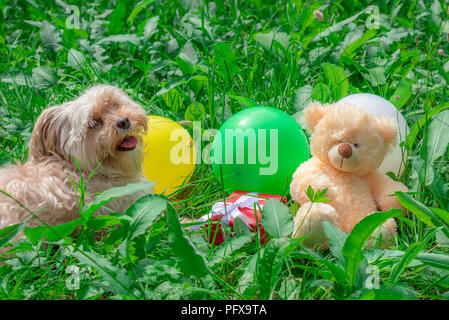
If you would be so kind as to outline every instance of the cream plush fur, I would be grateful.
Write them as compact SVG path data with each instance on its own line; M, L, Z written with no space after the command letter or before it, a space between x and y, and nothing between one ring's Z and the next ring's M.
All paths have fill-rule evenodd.
M294 174L290 189L292 198L301 205L295 217L295 237L309 235L304 244L311 247L316 246L324 248L329 245L321 223L326 220L348 233L360 220L372 213L401 207L395 196L389 196L398 191L407 191L406 187L401 183L394 181L387 176L376 171L389 151L397 142L398 129L395 120L390 118L383 118L377 119L368 112L353 105L339 103L328 105L322 105L318 103L313 103L304 110L305 123L311 133L310 150L313 158L300 165ZM305 192L310 185L315 190L327 189L328 203L311 203ZM383 244L388 245L393 239L396 232L396 225L394 219L389 219L381 228Z
M0 189L12 196L14 200L0 193L0 229L23 221L31 215L24 207L34 212L46 208L37 215L52 226L70 221L79 217L78 199L71 181L79 181L80 173L74 162L74 156L78 160L84 180L101 164L87 185L87 203L91 200L93 195L113 187L123 186L129 183L145 180L141 169L142 153L141 139L139 135L147 129L147 117L144 109L119 88L107 85L99 85L91 88L75 100L45 109L38 118L33 130L29 145L29 160L24 164L19 164L0 169ZM133 195L115 199L106 205L108 209L102 209L96 214L104 214L110 212L123 212L127 207L145 193L138 193ZM28 226L35 226L41 223L32 217L28 222ZM15 240L24 235L19 235Z

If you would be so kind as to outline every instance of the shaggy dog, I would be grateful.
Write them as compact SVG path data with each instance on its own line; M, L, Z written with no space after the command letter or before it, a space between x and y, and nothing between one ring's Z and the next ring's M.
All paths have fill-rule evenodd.
M147 116L142 106L135 102L121 89L107 85L97 85L88 90L76 100L45 109L38 118L33 129L29 145L29 160L24 164L19 164L0 169L0 189L12 197L0 193L0 229L23 221L30 216L29 210L34 213L39 210L38 216L50 225L56 225L79 218L78 195L72 182L78 182L81 174L84 181L88 180L90 174L95 171L87 184L86 195L86 202L90 201L95 194L111 188L145 180L141 170L142 148L140 134L147 130ZM131 203L149 191L115 199L106 206L114 212L123 212ZM27 225L32 227L40 224L37 218L31 218ZM106 208L102 208L96 214L104 214L109 212ZM19 235L14 240L23 236Z

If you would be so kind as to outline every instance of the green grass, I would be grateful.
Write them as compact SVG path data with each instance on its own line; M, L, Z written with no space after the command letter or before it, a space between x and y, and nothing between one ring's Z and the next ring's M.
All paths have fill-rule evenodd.
M412 132L404 146L409 154L405 171L399 179L413 192L400 198L410 213L398 221L399 232L395 245L388 250L363 248L368 232L396 212L382 213L365 220L348 236L330 225L326 226L332 249L321 253L303 247L299 241L271 234L266 246L243 234L216 248L209 245L202 232L186 234L177 217L196 218L208 213L213 204L224 196L208 165L198 165L192 180L169 202L160 197L150 196L141 200L152 219L139 220L139 210L135 207L122 214L92 219L89 203L82 212L77 233L69 235L74 224L26 231L28 238L17 243L14 257L0 257L0 299L363 299L449 299L449 240L449 201L448 110L449 55L447 7L440 1L378 1L379 29L369 29L374 10L367 11L368 1L235 1L98 1L91 5L77 0L67 11L64 1L38 1L0 0L0 165L27 160L27 145L34 122L44 108L72 99L95 83L108 83L122 87L151 114L160 115L176 120L201 120L202 129L217 128L232 114L255 103L275 107L299 118L309 99L332 102L352 93L369 92L389 99L406 117ZM295 205L289 200L289 210L266 209L265 215L283 214L282 234L291 234L290 222ZM378 290L367 287L372 272L378 273ZM320 22L313 15L314 9L323 11L324 21ZM78 13L79 29L70 28ZM0 233L0 244L7 234L3 229ZM134 233L137 225L144 232Z

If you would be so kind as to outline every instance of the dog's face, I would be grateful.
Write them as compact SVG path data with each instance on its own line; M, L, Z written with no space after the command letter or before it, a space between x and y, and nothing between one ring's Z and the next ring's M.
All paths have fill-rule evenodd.
M37 120L33 130L29 146L30 158L35 161L40 161L45 157L57 154L71 163L75 157L83 171L93 171L101 161L101 172L115 174L133 174L141 171L141 140L140 136L147 128L147 117L143 108L135 102L121 89L107 85L99 85L91 88L76 100L44 110Z

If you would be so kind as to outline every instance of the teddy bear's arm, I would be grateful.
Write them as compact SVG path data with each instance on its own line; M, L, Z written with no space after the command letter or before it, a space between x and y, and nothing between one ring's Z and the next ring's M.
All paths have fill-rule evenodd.
M310 185L315 191L321 189L328 188L327 181L320 169L318 159L312 158L306 162L301 164L293 175L292 182L290 186L290 192L293 199L297 202L301 204L310 201L306 195L306 190Z
M368 175L367 177L369 181L370 189L377 206L381 211L387 211L391 209L403 209L399 202L394 194L397 191L408 192L407 187L403 184L399 182L393 180L385 174L375 172Z

